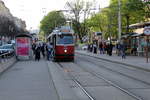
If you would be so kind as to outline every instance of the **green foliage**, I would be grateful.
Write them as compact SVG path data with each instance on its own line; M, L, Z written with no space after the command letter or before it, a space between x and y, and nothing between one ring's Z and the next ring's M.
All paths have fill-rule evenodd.
M86 24L85 19L88 18L90 11L90 9L92 9L93 2L91 2L83 0L71 0L66 3L69 10L72 12L73 16L72 18L73 22L73 28L75 32L78 36L81 43L82 43L82 37L87 33L88 29L88 28ZM80 18L83 17L84 22L82 23L80 22Z
M40 23L41 25L40 26L40 30L44 32L44 34L48 34L51 33L54 28L58 26L64 25L66 21L64 16L61 12L53 11L49 13L48 14L48 15L44 17Z
M118 30L118 0L110 0L110 4L109 7L101 9L101 12L93 16L89 19L87 20L88 26L93 31L101 31L106 39L108 37L110 36L116 38L117 38ZM128 26L131 24L138 23L146 20L146 18L148 19L150 15L149 15L144 12L148 12L150 6L148 2L144 2L141 0L121 0L121 5L122 25L122 33L130 32L129 31Z

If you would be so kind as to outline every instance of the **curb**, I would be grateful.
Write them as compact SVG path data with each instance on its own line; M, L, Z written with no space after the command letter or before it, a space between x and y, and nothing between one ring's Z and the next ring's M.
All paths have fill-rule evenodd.
M119 64L126 65L126 66L138 69L148 72L150 72L150 69L147 69L140 66L137 66L130 64L117 61L115 61L103 58L98 57L94 55L87 54L79 52L75 52L81 55L89 56L92 57L100 59L106 61Z
M59 65L56 63L51 62L47 62L48 64L48 69L51 74L52 79L57 93L59 97L59 100L79 100L77 96L75 95L73 91L69 86L69 85L65 79L64 80L64 75L59 68Z
M10 58L10 60L13 59L13 61L9 64L11 65L7 65L4 69L2 65L2 71L0 72L0 76L9 69L15 65L17 61L15 57L11 57L13 58ZM8 62L7 60L6 64ZM9 62L10 62L10 61L9 60Z

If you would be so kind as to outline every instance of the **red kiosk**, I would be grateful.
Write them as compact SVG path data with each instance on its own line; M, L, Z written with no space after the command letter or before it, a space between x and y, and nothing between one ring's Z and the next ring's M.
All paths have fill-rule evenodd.
M16 58L19 60L27 60L31 59L32 55L31 47L32 37L28 34L19 34L21 35L17 35L15 39L16 43Z

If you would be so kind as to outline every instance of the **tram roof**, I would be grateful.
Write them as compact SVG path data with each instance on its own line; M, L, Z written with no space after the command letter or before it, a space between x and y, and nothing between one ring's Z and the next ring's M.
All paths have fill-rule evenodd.
M70 27L62 26L62 27L54 29L52 33L48 35L47 39L53 35L57 35L66 34L74 34L74 32Z

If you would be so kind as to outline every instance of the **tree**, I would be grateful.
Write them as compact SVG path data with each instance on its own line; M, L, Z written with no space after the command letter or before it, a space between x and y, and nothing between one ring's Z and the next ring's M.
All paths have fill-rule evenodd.
M9 36L13 37L17 34L13 31L17 29L15 24L14 21L9 19L8 17L4 16L0 16L0 21L1 19L0 24L0 35L3 36Z
M44 17L40 23L40 31L43 31L44 33L44 35L49 35L47 34L51 33L54 28L65 24L66 21L64 16L63 13L56 11L51 11L53 12L49 12L47 16Z
M77 33L78 36L81 43L82 43L82 37L84 36L87 31L86 24L86 22L81 23L80 21L82 14L83 16L83 20L84 22L86 18L87 19L90 13L91 8L93 4L91 3L93 2L88 2L81 0L74 0L76 1L71 1L66 3L68 8L73 14L74 16L72 18L73 22L73 26L75 33Z
M97 29L103 32L106 38L110 36L110 32L112 37L117 38L118 30L118 0L110 0L110 4L109 7L102 9L101 12L90 18L88 22L90 23L89 25L91 26L88 26L93 28L91 29L97 30ZM148 2L144 2L141 0L121 0L121 7L122 23L122 33L126 33L129 32L129 25L132 24L137 23L142 21L146 21L146 16L148 20L149 18L149 13L146 14L145 12L148 12L149 6Z
M145 9L145 15L146 21L149 21L150 19L150 1L148 0L144 0L143 3L144 1Z

